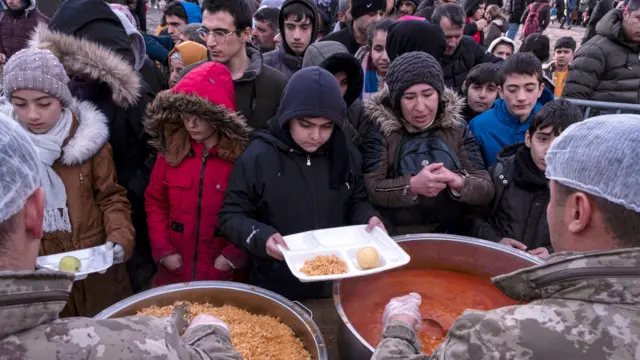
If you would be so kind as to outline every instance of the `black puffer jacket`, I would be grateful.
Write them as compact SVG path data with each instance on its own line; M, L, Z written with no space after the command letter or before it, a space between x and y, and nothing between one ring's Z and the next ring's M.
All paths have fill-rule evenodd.
M545 175L536 166L531 158L530 150L521 143L505 147L498 155L498 162L488 169L494 183L495 195L490 208L483 211L474 208L467 219L468 235L478 238L497 242L504 238L511 238L526 244L529 250L544 246L552 253L546 211L549 200L549 191Z
M453 54L449 56L444 56L441 61L445 84L459 93L461 93L462 84L466 78L469 71L475 66L482 63L489 62L498 63L504 60L494 56L486 52L486 49L480 45L471 37L467 36L463 36L457 48Z
M368 202L361 167L361 158L356 148L346 140L342 131L336 126L330 139L316 152L309 154L297 145L291 136L286 119L295 114L302 116L306 113L331 119L327 114L345 113L346 109L339 93L329 98L320 94L327 94L327 81L334 81L327 72L316 67L308 70L324 72L325 79L309 77L297 83L296 78L309 72L302 70L294 75L285 91L278 117L269 120L269 133L258 132L245 151L236 161L228 183L224 201L219 216L221 230L227 239L251 255L251 283L276 292L292 300L330 296L329 284L319 283L303 284L294 277L284 262L274 260L267 255L265 245L270 236L278 232L283 236L311 230L367 223L370 218L379 215ZM322 91L308 89L315 86L322 86Z
M571 65L564 89L563 97L598 101L628 103L636 104L640 103L640 45L631 43L626 37L622 28L622 10L612 10L599 21L596 28L598 34L578 49Z
M509 17L509 23L520 24L521 18L524 12L527 5L527 1L523 0L506 0L503 7L504 13Z

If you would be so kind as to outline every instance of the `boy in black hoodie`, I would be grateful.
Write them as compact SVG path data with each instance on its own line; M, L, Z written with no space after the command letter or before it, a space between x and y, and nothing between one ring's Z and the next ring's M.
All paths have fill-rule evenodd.
M489 63L483 63L474 67L468 74L462 86L462 91L466 98L466 104L462 114L466 122L470 121L475 117L493 107L493 104L498 96L498 88L502 83L501 76L501 69L500 65Z
M222 232L229 241L251 255L250 280L252 284L271 290L292 300L301 300L330 296L330 283L301 283L289 270L277 245L288 247L282 236L318 229L368 223L369 232L376 226L384 228L377 212L369 203L361 169L361 158L356 148L348 142L343 132L347 110L338 83L333 75L321 68L313 66L301 70L292 76L285 89L277 116L268 121L268 132L257 132L245 151L235 162L227 187L223 204L218 216Z
M274 68L284 74L287 79L302 67L302 59L309 45L315 42L318 31L318 11L315 3L309 0L287 0L282 6L279 14L278 23L282 40L281 46L277 49L264 54L264 63Z
M546 209L549 202L549 190L545 172L546 168L545 155L552 141L569 126L582 120L583 116L578 107L563 98L548 103L534 116L525 137L525 143L516 144L507 146L498 153L498 162L489 168L495 187L495 195L490 209L483 211L475 211L468 219L468 226L470 236L497 242L529 253L545 260L553 251L546 216Z

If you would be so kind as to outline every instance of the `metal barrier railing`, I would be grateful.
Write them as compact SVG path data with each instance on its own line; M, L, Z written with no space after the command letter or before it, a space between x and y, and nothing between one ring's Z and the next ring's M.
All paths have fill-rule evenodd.
M619 103L611 102L594 101L588 100L565 98L567 100L580 107L584 109L584 119L597 115L603 111L607 114L613 113L617 114L626 113L640 114L640 104ZM614 110L611 112L606 110Z

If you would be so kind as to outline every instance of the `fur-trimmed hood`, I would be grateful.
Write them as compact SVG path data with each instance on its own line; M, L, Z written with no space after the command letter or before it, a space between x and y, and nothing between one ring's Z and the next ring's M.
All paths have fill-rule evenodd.
M218 144L218 157L233 162L240 155L247 145L251 129L243 116L226 108L194 94L180 93L176 94L168 90L159 93L153 102L148 106L146 119L144 123L146 132L153 138L149 143L163 153L168 164L172 166L178 166L191 150L191 139L183 124L184 116L195 116L212 124L220 136Z
M74 124L71 129L71 134L66 140L62 150L62 155L59 161L66 166L74 166L79 165L89 160L99 152L109 139L109 135L108 120L104 114L95 107L91 102L76 100L68 107L74 116ZM10 101L4 99L0 104L0 113L4 114L18 121Z
M389 91L387 85L383 90L372 97L370 102L366 103L365 108L365 112L366 116L379 126L384 136L388 137L394 132L398 131L404 127L402 120L398 114L392 110L389 95ZM435 129L456 128L465 123L462 111L465 105L465 100L453 90L446 87L440 98L442 110L437 116L431 129Z
M48 29L46 25L40 24L35 30L29 42L30 47L50 50L61 61L69 77L76 76L106 83L111 90L113 101L120 107L127 108L136 104L140 95L141 79L137 71L121 56L109 49L94 42Z

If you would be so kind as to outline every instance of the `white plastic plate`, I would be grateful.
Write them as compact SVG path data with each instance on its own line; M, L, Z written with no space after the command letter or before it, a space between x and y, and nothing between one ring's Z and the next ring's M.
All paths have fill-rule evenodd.
M333 280L362 276L378 273L405 265L410 261L410 256L384 231L377 227L370 233L366 233L366 225L352 226L317 230L291 235L284 237L289 250L284 249L278 245L284 256L286 262L293 274L303 282L311 282ZM311 260L320 255L335 255L347 263L347 272L342 274L319 276L308 276L300 271L304 264L305 260ZM359 250L366 247L374 247L380 256L380 266L373 269L365 270L360 267L357 261L357 254Z
M113 249L105 250L104 245L99 246L75 251L61 253L45 256L41 256L37 258L37 265L40 267L55 271L60 271L59 266L60 260L65 256L72 256L78 258L81 262L79 271L74 273L76 281L85 279L90 273L105 273L107 269L113 265Z

